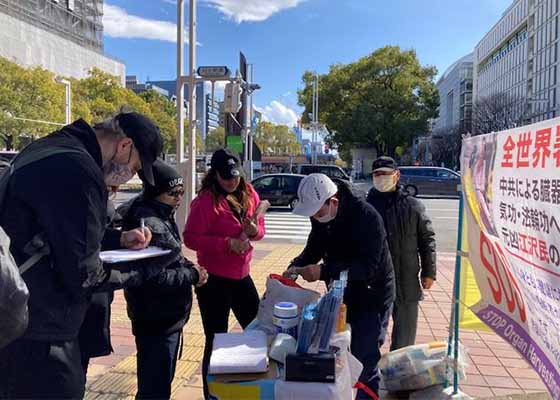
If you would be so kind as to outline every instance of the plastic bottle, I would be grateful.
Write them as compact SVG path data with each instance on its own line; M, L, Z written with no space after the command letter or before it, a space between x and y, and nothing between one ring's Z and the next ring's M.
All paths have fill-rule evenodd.
M284 333L290 335L295 338L297 337L298 313L298 308L297 304L290 302L280 302L275 304L274 309L273 320L273 324L277 327L278 333Z
M336 326L336 332L341 332L346 331L347 327L346 325L347 313L347 308L345 304L341 303L339 307Z

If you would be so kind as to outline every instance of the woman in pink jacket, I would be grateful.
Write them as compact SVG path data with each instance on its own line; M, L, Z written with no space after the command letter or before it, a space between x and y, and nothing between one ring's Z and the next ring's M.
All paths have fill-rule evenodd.
M201 314L206 340L203 364L204 388L205 398L208 398L206 377L215 333L227 333L229 314L231 309L243 329L256 317L259 301L259 296L249 272L252 255L252 247L250 242L262 239L265 232L263 216L255 220L254 215L259 202L259 196L250 184L242 175L238 156L226 148L214 152L211 161L211 167L202 183L202 187L197 197L193 200L183 235L185 245L197 252L198 264L207 270L209 276L206 285L196 289L196 293Z

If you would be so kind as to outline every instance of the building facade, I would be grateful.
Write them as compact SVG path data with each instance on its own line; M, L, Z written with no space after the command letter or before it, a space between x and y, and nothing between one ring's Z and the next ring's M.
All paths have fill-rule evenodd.
M125 85L125 64L104 54L103 49L103 0L0 0L0 56L25 67L42 67L58 75L80 79L87 77L90 70L96 68L119 77L122 85Z
M126 88L132 90L137 94L145 92L149 90L153 90L159 94L168 98L170 93L166 90L156 85L147 83L140 83L136 75L126 75Z
M454 129L458 128L461 132L470 132L472 127L472 100L473 78L473 54L471 53L454 62L443 74L436 84L440 96L439 117L434 121L433 128L433 133L449 133Z
M212 99L211 96L211 89L202 82L197 82L195 91L196 101L195 116L197 123L197 131L203 140L207 138L208 133L220 126L220 105L216 98ZM176 99L176 80L160 80L156 81L147 81L146 85L154 86L166 91L167 91L169 99ZM188 108L188 85L185 83L185 104Z
M540 121L558 116L557 94L558 90L558 41L559 5L557 0L515 0L503 14L501 18L474 48L474 76L473 97L475 103L495 95L502 95L514 101L511 112L526 123Z

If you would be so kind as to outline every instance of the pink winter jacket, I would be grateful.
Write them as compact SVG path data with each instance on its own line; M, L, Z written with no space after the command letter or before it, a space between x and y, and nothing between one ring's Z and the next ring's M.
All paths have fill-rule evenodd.
M229 238L239 238L242 232L242 226L231 210L224 196L220 198L219 203L215 206L213 196L210 192L206 191L200 193L191 203L190 211L183 234L184 242L187 247L197 252L198 263L210 273L218 276L240 280L247 276L250 271L250 264L252 257L252 246L246 253L239 255L232 252L229 248ZM246 217L251 218L260 201L259 196L250 184L247 184L251 195L251 201ZM265 235L264 217L260 217L257 222L258 234L249 240L256 241L261 240Z

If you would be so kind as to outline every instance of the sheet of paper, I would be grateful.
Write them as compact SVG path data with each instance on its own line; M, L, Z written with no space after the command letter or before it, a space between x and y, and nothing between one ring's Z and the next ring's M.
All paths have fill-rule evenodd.
M170 254L171 250L159 248L154 246L150 246L145 249L141 250L135 250L121 249L117 250L107 251L100 252L100 259L105 263L116 263L125 262L154 257Z
M246 331L242 333L232 333L216 334L214 338L213 347L209 369L210 374L251 373L266 372L268 368L267 343L267 338L266 333L259 331Z

